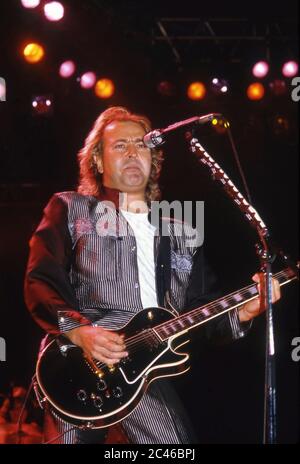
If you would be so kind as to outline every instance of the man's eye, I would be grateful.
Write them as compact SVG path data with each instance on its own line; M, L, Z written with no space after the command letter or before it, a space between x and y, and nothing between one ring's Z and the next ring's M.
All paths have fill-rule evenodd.
M145 144L142 142L140 142L135 145L139 148L146 148Z
M126 145L125 147L125 144L123 144L119 143L121 144L116 144L114 148L118 150L121 150L125 149Z

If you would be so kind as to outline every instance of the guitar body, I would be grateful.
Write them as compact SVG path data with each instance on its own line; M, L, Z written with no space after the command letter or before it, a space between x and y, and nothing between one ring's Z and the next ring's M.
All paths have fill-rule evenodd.
M63 338L53 340L43 351L37 364L36 377L40 395L49 402L51 408L61 418L71 424L88 428L98 428L107 427L124 419L136 406L150 383L157 378L177 375L187 371L189 367L188 363L189 355L178 350L187 343L186 333L163 341L153 329L163 323L172 320L175 316L169 311L163 308L148 308L139 312L122 328L113 332L125 335L125 339L130 341L127 346L128 357L121 360L119 364L110 367L100 362L86 358L79 347L69 347L65 353L62 348Z

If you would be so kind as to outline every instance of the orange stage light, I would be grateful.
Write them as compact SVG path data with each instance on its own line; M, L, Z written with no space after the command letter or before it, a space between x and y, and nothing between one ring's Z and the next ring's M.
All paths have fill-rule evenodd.
M261 83L257 82L250 84L247 89L247 95L250 100L259 100L263 98L265 93L265 91L264 87Z
M109 79L104 78L97 81L95 87L95 94L100 98L109 98L114 94L115 88L113 81Z
M34 64L40 61L41 61L44 56L45 52L43 47L37 43L30 43L25 46L23 53L25 60L29 63Z
M193 82L188 86L187 93L189 99L194 100L200 100L204 98L206 94L206 89L205 85L201 82Z

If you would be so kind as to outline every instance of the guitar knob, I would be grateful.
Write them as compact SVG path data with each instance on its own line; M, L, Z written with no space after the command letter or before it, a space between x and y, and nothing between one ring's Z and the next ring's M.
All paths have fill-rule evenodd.
M112 391L114 397L119 398L123 396L123 392L121 387L117 386L118 387L115 387Z
M82 402L86 401L87 397L87 394L85 390L82 389L77 392L77 396L78 400L82 401Z
M107 385L105 381L102 379L100 379L97 383L97 389L101 391L102 391L106 389L107 389Z
M101 397L102 396L94 395L96 394L91 394L91 398L93 401L94 406L99 409L101 409L102 405L103 405L103 401Z

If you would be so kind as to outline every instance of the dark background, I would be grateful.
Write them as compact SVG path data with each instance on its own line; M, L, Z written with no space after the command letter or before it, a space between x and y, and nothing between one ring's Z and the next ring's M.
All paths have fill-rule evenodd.
M298 57L297 1L288 1L283 4L253 1L248 6L226 2L184 2L179 7L170 2L106 1L63 1L66 8L65 19L59 23L46 22L40 10L25 10L17 0L0 4L1 39L0 74L7 82L7 102L0 102L0 213L1 220L0 335L7 341L7 361L0 365L0 392L7 392L13 383L28 385L33 373L41 332L27 313L23 299L23 279L28 253L28 242L41 217L42 209L53 192L76 188L77 176L76 155L98 114L110 105L123 105L136 112L147 114L155 127L162 127L193 115L216 111L224 114L229 120L255 206L279 243L296 260L298 256L298 106L291 98L291 80L285 79L288 90L285 96L275 97L268 88L269 81L281 77L281 66L285 59ZM260 316L248 337L231 345L196 353L191 373L175 381L202 443L262 443L263 416L265 321ZM247 284L259 265L254 248L256 237L238 211L189 152L182 133L171 135L165 146L165 159L161 182L164 200L205 200L205 252L225 291L231 291ZM283 288L283 299L276 305L275 318L278 418L278 443L294 443L299 441L299 363L291 361L292 339L300 336L297 284ZM242 185L227 136L218 134L209 127L202 127L198 134L202 143L241 189ZM217 74L229 80L230 93L217 97L209 91L204 101L192 102L185 97L186 85L196 79L208 83ZM91 90L82 90L75 78L86 70L95 70L99 77L111 77L116 85L116 94L108 101L97 99ZM263 81L267 89L265 98L258 102L248 101L244 90L252 80L251 67L259 59L269 57L271 72ZM38 65L29 65L21 58L22 45L31 38L46 44L46 58ZM157 21L163 18L200 18L198 23L177 22L165 23L169 34L191 38L172 42L181 58L177 61L170 45L161 40ZM50 94L53 100L53 114L47 117L32 115L31 102L33 95ZM63 80L58 74L58 66L65 59L74 59L78 65L75 77ZM167 79L174 83L176 94L170 97L159 95L156 84ZM274 121L278 115L288 120L287 130L279 130ZM205 38L209 35L206 23L214 29L216 40ZM275 263L274 271L283 267L280 261Z

